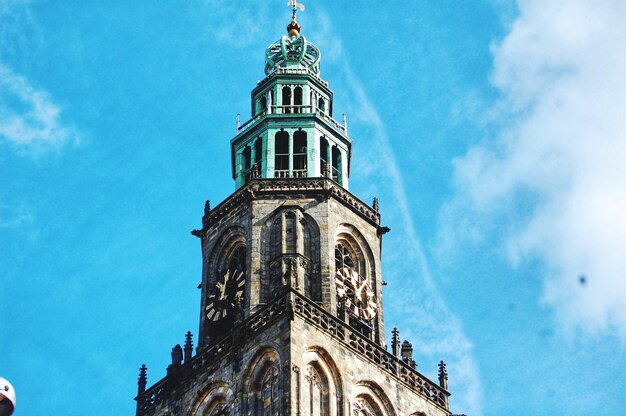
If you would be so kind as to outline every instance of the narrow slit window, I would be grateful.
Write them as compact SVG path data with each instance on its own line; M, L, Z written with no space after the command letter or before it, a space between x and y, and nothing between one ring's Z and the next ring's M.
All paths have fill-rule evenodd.
M281 131L276 133L275 140L275 177L289 177L289 135L286 131Z
M307 169L307 136L306 132L302 131L298 131L294 133L293 160L293 177L306 177Z
M303 112L302 109L303 100L302 93L303 93L302 88L298 86L294 90L294 113L299 113Z
M320 166L321 176L325 176L329 157L328 152L329 154L329 146L328 142L323 136L320 140Z
M262 160L263 152L263 142L261 137L260 137L256 139L255 144L255 158L254 162L259 170L261 167L260 165Z
M282 88L282 103L285 115L286 114L288 114L292 112L291 101L292 103L292 94L290 86L286 86Z

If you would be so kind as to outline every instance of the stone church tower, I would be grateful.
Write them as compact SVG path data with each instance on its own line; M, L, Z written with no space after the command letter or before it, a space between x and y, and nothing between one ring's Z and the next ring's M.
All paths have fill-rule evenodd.
M207 202L201 228L192 232L201 242L203 263L199 336L194 356L192 334L188 332L184 346L174 346L166 377L147 389L146 366L140 369L136 416L171 415L207 416L222 415L271 416L287 415L318 416L367 416L449 415L446 366L441 361L438 384L417 372L409 342L400 343L398 332L394 328L390 353L386 348L383 315L381 267L381 237L390 229L381 226L377 199L370 207L348 191L352 147L345 119L340 123L333 118L333 93L320 75L320 51L301 34L294 12L286 35L266 49L264 78L251 92L251 120L237 126L237 135L231 140L233 176L237 191L214 208Z

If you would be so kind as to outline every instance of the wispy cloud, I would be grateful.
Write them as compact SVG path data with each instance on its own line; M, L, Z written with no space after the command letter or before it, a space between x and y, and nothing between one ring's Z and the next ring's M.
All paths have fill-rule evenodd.
M61 119L61 109L52 99L46 91L36 87L25 77L16 73L7 65L6 56L16 54L15 44L22 46L21 51L28 50L25 33L37 32L31 18L24 19L21 17L30 15L27 5L23 2L15 1L0 0L0 59L0 142L8 143L20 152L32 154L58 147L64 143L78 141L78 135L73 129L64 125ZM32 55L27 59L36 59Z
M502 98L494 109L493 120L498 120L498 134L471 148L465 156L455 161L458 197L450 204L446 221L457 237L483 238L485 228L491 231L490 236L502 235L512 265L538 260L543 264L545 287L542 300L555 310L558 322L571 334L581 330L587 334L608 333L626 336L626 144L626 118L623 111L626 98L626 25L626 2L603 0L594 2L565 0L541 1L519 1L519 13L505 38L493 46L494 65L492 79Z
M14 145L21 150L32 150L39 151L58 146L68 141L78 141L78 136L73 130L63 125L60 119L61 109L53 103L45 91L37 90L23 77L16 75L7 67L0 63L0 138Z

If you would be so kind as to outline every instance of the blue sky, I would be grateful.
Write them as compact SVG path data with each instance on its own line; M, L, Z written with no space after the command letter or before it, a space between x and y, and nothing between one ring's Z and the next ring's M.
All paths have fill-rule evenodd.
M474 415L620 415L626 413L626 354L626 119L623 108L626 96L626 3L619 0L422 1L356 2L309 1L299 19L305 36L320 48L322 75L334 91L336 119L345 111L354 143L351 191L364 200L380 199L384 224L393 229L384 240L385 311L388 329L398 326L402 338L412 341L420 370L435 379L438 359L447 361L453 410ZM162 1L67 2L0 0L0 374L16 386L18 405L15 416L52 414L83 415L133 414L138 367L146 362L150 384L164 376L172 345L183 342L187 329L197 334L201 261L199 242L188 233L199 225L205 199L218 203L235 189L230 173L229 139L234 135L236 114L247 120L250 91L263 76L264 48L282 35L290 16L285 2Z

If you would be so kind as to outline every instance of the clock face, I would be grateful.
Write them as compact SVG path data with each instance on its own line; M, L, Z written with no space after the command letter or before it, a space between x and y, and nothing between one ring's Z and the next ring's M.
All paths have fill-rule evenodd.
M216 284L208 298L206 309L206 316L209 321L217 321L223 319L231 313L237 302L243 300L245 280L244 272L236 270L228 270Z
M377 307L373 293L368 285L367 279L358 275L358 273L349 267L344 267L337 270L336 279L337 294L339 299L343 300L346 309L356 316L363 319L370 320L376 315Z

